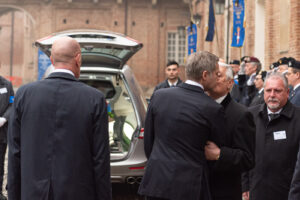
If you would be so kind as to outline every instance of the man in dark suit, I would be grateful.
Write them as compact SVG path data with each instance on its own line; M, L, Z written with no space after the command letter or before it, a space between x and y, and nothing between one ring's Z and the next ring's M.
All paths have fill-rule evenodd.
M203 92L215 87L219 75L218 62L218 57L208 52L199 51L189 56L186 66L186 76L188 80L177 87L168 89L162 89L154 93L148 108L145 125L145 152L148 159L147 167L141 184L138 192L149 199L192 200L207 200L211 199L208 182L208 169L204 153L204 147L208 139L219 145L225 140L225 135L224 115L222 107Z
M241 173L251 169L254 167L255 135L255 126L252 114L248 110L245 106L241 105L231 98L230 91L233 84L233 74L230 66L219 62L220 72L221 76L217 83L216 87L209 91L209 95L224 107L225 111L227 136L226 139L226 146L220 147L220 148L212 142L208 142L205 148L206 159L211 160L216 162L211 165L210 176L210 183L213 200L241 200L242 196Z
M8 122L11 111L12 105L14 98L14 93L13 88L11 82L10 82L1 76L0 77L0 128L0 200L6 200L7 198L3 195L2 191L4 172L5 157L7 146L7 136Z
M160 83L155 87L154 92L159 89L164 88L174 87L178 86L178 84L182 83L182 82L179 77L179 64L175 61L169 61L165 69L165 73L167 77L167 79L161 83Z
M261 71L257 73L254 82L255 86L257 90L257 91L249 106L249 107L257 105L265 103L264 102L264 86L263 88L265 77L266 79L267 72L265 71Z
M80 200L84 199L89 200L102 199L111 200L110 169L110 160L108 136L108 119L105 99L103 94L97 90L80 82L76 78L80 76L81 56L81 50L79 45L73 38L63 37L54 41L51 54L51 61L55 68L54 72L44 80L28 84L22 87L17 91L9 126L8 142L9 146L8 169L8 196L10 200L28 199L33 200L64 200L69 199Z
M289 65L288 72L286 73L286 77L287 75L289 85L293 86L292 87L292 91L291 89L289 97L290 102L294 104L295 105L300 107L300 62L298 61L292 61L294 62L290 62Z
M289 90L287 80L285 76L278 72L273 72L265 79L264 96L265 103L257 106L251 107L250 110L253 114L256 125L256 138L255 161L255 167L248 173L243 176L243 191L249 191L250 200L287 200L294 170L297 158L297 154L299 149L300 133L300 109L288 101Z

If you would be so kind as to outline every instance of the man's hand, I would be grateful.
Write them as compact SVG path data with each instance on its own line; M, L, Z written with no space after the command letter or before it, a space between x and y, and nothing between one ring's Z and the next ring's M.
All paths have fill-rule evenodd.
M242 195L242 199L245 200L249 200L249 191L245 192L243 192Z
M4 117L0 117L0 127L2 127L7 121Z
M205 147L205 156L207 160L218 160L220 155L220 148L214 143L210 141L208 141Z

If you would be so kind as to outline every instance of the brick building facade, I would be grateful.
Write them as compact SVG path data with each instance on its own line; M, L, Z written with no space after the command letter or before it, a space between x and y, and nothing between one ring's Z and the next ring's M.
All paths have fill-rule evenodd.
M185 44L181 45L183 49L179 51L176 46L176 52L172 52L172 42L183 42L179 34L180 27L184 27L188 25L190 21L189 1L185 0L42 0L0 0L0 27L2 28L0 34L0 41L1 47L6 47L0 49L1 61L0 73L6 76L10 76L10 62L12 11L14 11L14 35L13 76L22 77L22 84L36 80L37 76L37 48L32 47L32 43L37 39L44 37L54 32L72 29L82 29L87 28L105 30L122 33L143 43L144 46L128 63L133 69L137 78L144 89L146 91L164 79L164 67L169 57L176 54L175 59L179 52L185 52Z
M260 59L265 69L269 68L270 64L285 56L300 59L300 14L299 10L300 6L300 1L296 0L245 0L245 15L246 25L244 46L241 48L236 48L230 47L232 30L232 14L233 10L232 5L232 0L214 0L215 8L215 12L220 2L224 7L224 12L220 14L215 13L216 19L216 30L213 42L205 42L208 19L208 12L209 0L193 0L192 3L193 11L193 15L197 14L202 16L201 22L198 26L200 31L198 37L198 49L210 51L225 59L225 61L228 56L228 60L237 59L246 55L256 56ZM227 45L227 32L229 32L229 48ZM229 20L229 28L227 30L227 24Z

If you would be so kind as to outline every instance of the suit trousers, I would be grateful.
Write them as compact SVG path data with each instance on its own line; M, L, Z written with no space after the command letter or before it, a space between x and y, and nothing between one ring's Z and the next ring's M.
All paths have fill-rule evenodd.
M2 189L4 174L4 170L5 156L7 147L7 143L0 143L0 187L1 185L0 189L0 193L2 193Z

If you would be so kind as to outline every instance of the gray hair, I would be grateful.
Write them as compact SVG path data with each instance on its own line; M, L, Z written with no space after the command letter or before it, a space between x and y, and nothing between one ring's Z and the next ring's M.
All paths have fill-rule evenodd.
M211 73L216 70L216 68L219 58L215 55L206 51L199 51L197 52L192 54L188 57L185 70L187 78L196 81L198 81L202 79L202 75L204 71L209 71L207 72Z
M253 67L254 66L258 67L256 69L256 73L260 72L262 67L261 68L261 63L259 62L252 62L250 63Z
M270 72L267 76L264 82L264 88L265 86L265 85L267 81L267 80L272 78L273 79L281 79L283 81L285 89L288 89L288 81L286 77L286 76L281 73L277 72Z
M219 61L219 66L222 67L223 67L227 70L226 71L225 75L226 73L226 79L229 80L233 79L234 77L232 67L230 65L220 62Z

